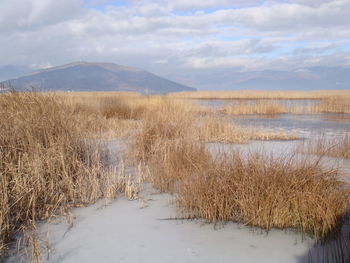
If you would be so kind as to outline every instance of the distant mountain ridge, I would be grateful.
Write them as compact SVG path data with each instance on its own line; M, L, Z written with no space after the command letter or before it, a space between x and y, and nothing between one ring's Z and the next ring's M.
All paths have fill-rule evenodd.
M151 73L138 68L123 66L111 63L100 63L78 62L68 64L38 71L32 72L24 76L8 80L16 90L22 90L34 88L44 91L129 91L138 92L146 94L158 94L181 91L194 91L195 89L155 75Z
M101 91L135 91L148 94L196 90L184 85L178 83L186 83L190 86L205 90L313 90L350 89L350 66L325 66L298 68L291 70L273 70L251 71L240 72L232 69L208 69L180 71L176 73L163 72L164 78L160 77L138 68L123 66L110 63L99 63L77 62L69 64L36 71L28 67L22 66L0 66L0 80L9 79L15 88L22 90L26 88L35 87L44 90ZM175 81L168 81L167 77ZM11 76L6 78L3 76Z
M177 75L175 80L185 82L202 90L269 90L339 90L350 89L350 66L319 66L313 67L298 68L290 70L275 70L247 71L241 72L230 69L207 69L195 70L187 72L183 72Z

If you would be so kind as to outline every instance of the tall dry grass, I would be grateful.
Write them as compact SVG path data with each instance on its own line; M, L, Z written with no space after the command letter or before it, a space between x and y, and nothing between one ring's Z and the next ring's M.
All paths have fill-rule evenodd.
M288 112L288 109L279 103L275 101L263 101L259 100L253 101L249 101L249 102L241 100L237 103L226 104L226 105L222 107L221 111L225 113L225 114L234 115L244 115L259 114L272 115L286 113Z
M337 180L337 171L324 169L319 163L308 160L301 161L292 157L278 158L261 154L245 156L238 153L213 158L202 143L184 139L158 138L152 146L152 152L149 152L147 161L150 166L151 174L151 182L161 191L169 191L175 193L180 211L188 218L203 218L212 222L223 221L234 221L266 229L277 228L295 228L319 238L324 237L336 230L340 226L349 203L349 190L345 184Z
M322 135L302 143L298 147L299 151L318 155L325 156L330 156L340 158L350 158L350 135L347 131L345 134L331 138L327 138L326 136Z
M162 144L165 141L174 141L178 139L182 139L200 142L212 142L235 143L246 143L250 140L291 140L296 139L295 133L287 133L283 131L262 130L250 127L247 128L234 124L230 119L214 115L203 116L201 112L191 107L186 107L176 101L166 99L156 109L150 110L144 115L140 127L131 139L132 143L133 155L142 160L146 160L154 154L155 150L158 146L160 140Z
M235 123L227 117L208 116L201 118L197 118L194 124L194 130L191 134L195 135L196 140L207 142L232 143L247 143L251 140L293 140L297 139L297 135L293 132L286 132L282 130L277 131L266 129L250 127L243 127Z
M142 129L136 134L132 145L134 156L148 163L151 171L151 182L161 191L170 191L177 195L179 208L189 216L204 218L212 222L221 221L235 221L265 229L278 228L295 228L318 237L326 236L337 228L348 206L349 192L345 184L337 180L337 171L324 169L318 162L310 160L298 161L295 157L277 158L261 154L245 156L238 153L231 155L223 155L219 158L213 158L204 145L204 141L213 136L209 131L203 133L208 135L204 138L199 136L204 130L196 128L196 117L181 111L177 108L167 106L162 111L150 114L144 121ZM213 124L214 130L221 127Z
M76 114L74 107L70 107L61 99L53 95L26 92L0 94L0 224L0 257L4 256L9 243L13 241L16 235L31 232L35 227L37 221L49 218L55 214L66 214L71 207L85 205L93 202L99 198L113 195L117 190L118 186L113 179L115 175L105 169L103 165L106 161L106 152L103 146L99 141L92 139L86 139L89 135L88 131L83 129L84 116ZM27 241L33 244L33 261L40 262L40 250L34 241L36 240L34 236L29 234Z
M319 238L326 236L338 228L348 206L349 196L349 189L343 190L344 184L336 179L336 171L330 170L325 170L317 164L305 162L297 162L292 158L276 158L264 156L260 154L244 156L237 153L232 155L224 155L192 173L181 184L178 196L178 204L182 211L192 217L204 218L212 222L223 221L234 221L266 229L277 228L295 228Z
M302 162L292 158L276 158L260 154L245 156L238 153L231 155L223 155L214 159L201 143L183 140L170 141L158 142L157 147L148 161L151 168L151 180L160 191L168 191L176 193L179 210L187 218L204 218L211 222L224 221L233 221L265 229L278 228L294 228L312 235L317 238L325 237L340 227L343 217L347 210L349 199L349 191L345 184L337 180L337 171L325 169L316 163L306 161Z
M350 97L350 93L349 90L330 90L308 91L273 91L251 90L239 90L235 91L206 91L184 92L178 92L167 95L174 98L191 99L248 99L308 99L306 100L315 99L321 99L328 98L332 96Z
M313 112L336 113L350 113L350 96L331 96L325 99L324 99L318 104L311 108Z

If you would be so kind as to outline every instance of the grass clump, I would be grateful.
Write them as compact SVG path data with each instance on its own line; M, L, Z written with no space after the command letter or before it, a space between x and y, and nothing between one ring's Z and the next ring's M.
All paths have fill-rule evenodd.
M331 96L329 97L324 99L318 104L311 108L313 112L334 113L350 113L350 96Z
M328 156L340 158L346 158L346 159L350 158L350 132L345 133L345 134L331 138L327 138L326 136L320 136L316 138L302 143L298 146L298 150L302 152L324 156Z
M71 206L86 205L105 195L114 185L106 185L105 183L111 175L104 170L102 165L105 154L102 146L96 140L88 139L88 132L81 129L82 116L76 114L73 107L68 106L63 100L54 95L26 92L1 94L0 99L0 204L0 257L4 256L9 243L13 241L16 235L35 227L35 221L46 219L55 214L65 214ZM40 251L33 251L34 261L40 262Z
M132 106L129 100L129 104L126 99L120 98L107 97L100 100L100 108L102 116L106 118L107 119L113 118L122 119L140 119L145 110L145 106L143 105L136 105ZM132 101L134 98L131 97L130 100Z
M350 95L349 90L329 90L307 91L274 91L252 90L238 90L234 91L206 91L184 92L178 92L169 94L170 97L186 99L203 99L207 100L214 99L212 100L218 99L222 100L223 99L248 99L252 100L259 99L296 99L300 100L321 99L328 98L332 96L339 96L343 97L345 96L349 97Z
M243 127L234 123L233 121L228 118L225 118L213 116L206 116L208 117L197 118L196 121L193 134L197 134L197 140L205 142L235 143L247 143L251 140L293 140L297 138L297 135L293 132L288 133L283 130L276 131L267 129L260 129L252 127Z
M337 170L327 170L318 163L311 160L300 161L294 156L287 158L278 158L261 154L252 154L247 156L237 153L231 155L227 154L214 158L206 148L204 141L216 140L223 141L228 140L226 136L231 128L222 127L219 120L213 121L209 126L198 126L198 115L192 115L169 103L164 103L162 110L150 113L143 121L142 128L134 137L133 146L134 156L150 165L151 175L150 180L161 192L168 191L176 194L180 210L191 217L203 218L212 222L223 221L234 221L266 229L277 228L295 228L320 238L327 235L336 229L348 206L349 193L345 185L337 180ZM247 130L242 128L242 132L234 132L234 137L240 134L251 137ZM204 125L211 122L201 120Z
M324 170L317 164L296 161L292 158L279 158L267 157L260 154L253 154L245 157L237 153L232 155L224 155L210 162L204 167L196 170L182 182L178 195L178 204L181 209L192 217L204 218L212 222L223 221L235 221L265 229L278 228L295 228L318 237L324 237L336 229L339 224L339 220L344 214L348 205L349 191L341 188L345 185L335 179L336 172L332 170Z
M255 101L239 101L239 103L232 104L228 104L224 106L223 106L222 110L225 114L234 115L242 115L263 114L270 115L286 113L288 112L286 108L277 102L275 101L271 101L257 100Z

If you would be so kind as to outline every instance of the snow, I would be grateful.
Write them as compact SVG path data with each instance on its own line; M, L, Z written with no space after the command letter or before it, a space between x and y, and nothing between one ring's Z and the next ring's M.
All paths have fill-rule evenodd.
M72 210L75 216L74 225L69 230L69 225L63 220L57 223L42 223L39 227L40 235L44 238L48 238L51 252L45 255L43 262L54 263L63 262L67 263L83 262L87 263L98 262L150 262L228 262L293 263L299 263L308 262L308 251L313 243L311 239L300 234L284 230L272 230L267 234L261 230L252 228L235 223L214 226L201 220L173 220L176 216L176 209L172 203L173 198L167 194L157 194L149 187L142 199L138 201L129 201L124 198L119 198L109 205L105 205L103 201L85 208L79 208ZM19 257L11 257L6 263L18 262Z

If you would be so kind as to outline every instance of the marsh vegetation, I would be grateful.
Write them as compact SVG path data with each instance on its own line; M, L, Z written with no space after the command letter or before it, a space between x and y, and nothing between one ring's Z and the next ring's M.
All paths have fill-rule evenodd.
M340 231L348 216L350 190L347 182L341 179L339 169L322 165L319 158L309 158L309 155L330 156L349 158L349 135L343 136L306 140L303 150L297 149L285 156L273 156L262 152L245 154L239 151L225 152L213 155L207 143L228 144L247 144L253 141L284 141L302 139L302 135L291 130L243 125L236 121L234 115L277 115L294 113L291 109L279 103L280 99L310 99L321 101L308 109L310 113L327 112L348 113L349 99L344 98L339 106L333 96L350 94L340 91L331 93L325 92L292 92L288 93L272 92L221 93L183 93L164 96L144 96L134 93L57 93L13 92L0 94L0 172L1 176L0 211L0 252L2 258L19 236L24 237L23 246L31 245L32 261L40 262L40 245L35 233L36 222L61 215L68 215L73 207L86 206L102 198L110 200L124 194L130 199L136 199L143 181L149 182L161 192L171 193L176 200L179 217L204 219L213 223L232 221L268 230L275 228L291 228L311 236L320 241ZM124 156L115 163L110 161L112 157L106 142L112 138L119 138L127 142L128 147ZM254 99L254 104L243 101L230 103L218 108L193 103L189 98L204 99ZM136 171L129 175L125 173L126 167L134 167ZM300 158L301 151L304 157Z

